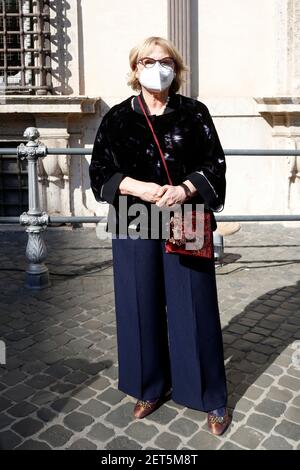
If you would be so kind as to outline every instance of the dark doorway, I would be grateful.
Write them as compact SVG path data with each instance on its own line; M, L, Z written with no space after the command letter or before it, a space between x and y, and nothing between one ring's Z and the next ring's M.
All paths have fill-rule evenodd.
M28 209L28 183L27 162L26 160L22 161L17 158L17 156L11 155L5 155L1 154L1 148L16 148L21 142L2 142L0 145L0 216L18 216Z

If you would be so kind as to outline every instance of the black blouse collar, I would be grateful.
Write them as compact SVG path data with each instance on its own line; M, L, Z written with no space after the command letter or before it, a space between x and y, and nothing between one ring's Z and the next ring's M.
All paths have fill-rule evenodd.
M167 106L163 114L161 115L155 116L158 117L171 113L176 110L179 106L180 96L173 92L169 92L169 101ZM137 96L133 96L131 100L131 106L134 111L140 114L144 114L140 106ZM145 107L147 110L147 106L144 99L142 92L141 92L139 96L140 96Z

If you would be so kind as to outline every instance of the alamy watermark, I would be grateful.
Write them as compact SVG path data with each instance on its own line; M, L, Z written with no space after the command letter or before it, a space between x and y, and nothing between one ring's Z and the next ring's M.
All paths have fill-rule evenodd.
M5 365L6 363L6 345L4 341L0 340L0 365Z
M132 204L128 209L127 201L127 197L119 197L118 216L115 207L111 204L109 216L107 223L107 232L101 232L99 238L104 239L108 237L109 231L114 239L116 233L119 232L118 237L135 239L139 238L146 239L150 238L153 239L172 239L177 244L184 242L186 250L195 250L203 248L204 238L204 204L175 204L170 207L163 207L161 208L154 204L148 205L141 203Z

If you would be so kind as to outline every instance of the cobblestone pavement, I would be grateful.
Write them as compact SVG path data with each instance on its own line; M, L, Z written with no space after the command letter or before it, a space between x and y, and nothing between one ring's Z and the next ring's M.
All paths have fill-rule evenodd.
M205 413L190 409L169 401L150 416L140 421L132 419L134 399L117 390L117 372L113 280L110 243L97 240L94 229L49 228L46 235L49 252L47 263L51 272L52 287L40 292L33 292L23 288L26 236L23 230L9 231L3 227L0 233L0 340L5 341L7 352L7 366L0 366L0 449L7 449L182 449L300 449L300 248L300 228L287 228L280 224L245 224L239 232L225 238L226 253L225 264L217 269L218 294L223 330L230 406L233 411L233 422L224 437L216 437L208 433Z

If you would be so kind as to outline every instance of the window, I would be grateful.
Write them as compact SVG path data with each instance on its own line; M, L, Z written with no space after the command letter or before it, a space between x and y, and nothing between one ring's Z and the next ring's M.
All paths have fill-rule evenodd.
M50 58L50 23L49 0L0 0L0 93L6 94L10 93L35 94L48 94L51 89Z
M1 154L1 147L9 147L14 148L18 146L21 142L0 142L0 216L18 216L23 212L28 210L28 183L27 164L26 160L21 160L14 156Z

